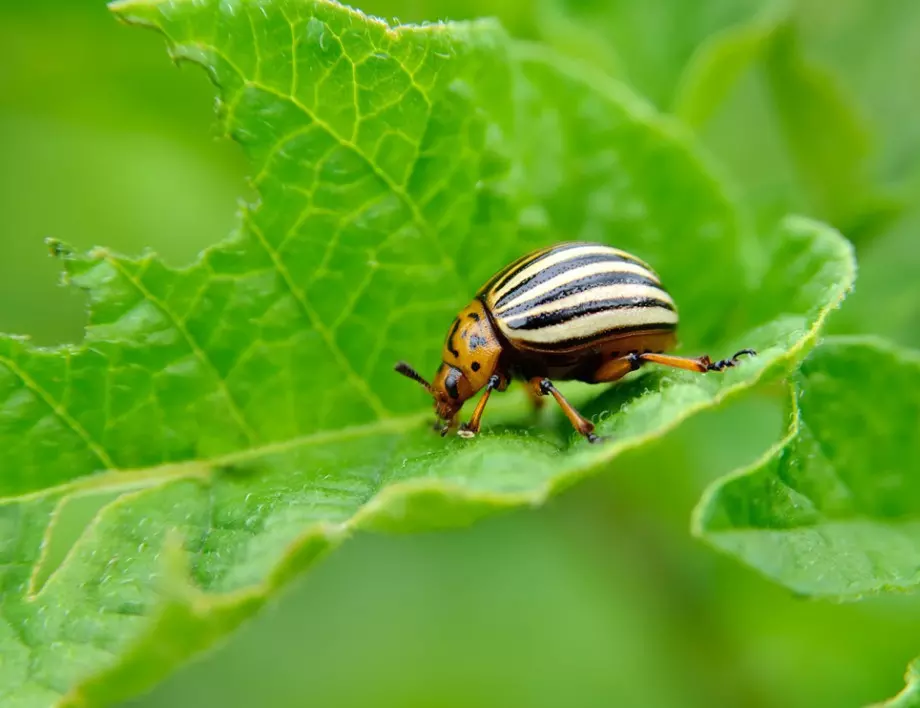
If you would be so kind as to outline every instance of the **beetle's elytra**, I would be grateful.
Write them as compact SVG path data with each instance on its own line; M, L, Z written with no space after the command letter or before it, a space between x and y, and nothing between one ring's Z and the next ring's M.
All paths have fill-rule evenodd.
M675 345L678 317L675 304L650 266L633 255L598 243L568 242L537 250L514 261L493 276L454 321L447 334L440 365L431 384L406 363L397 363L395 370L421 384L433 397L443 436L455 425L457 414L466 400L485 388L469 422L460 428L459 434L470 438L478 432L483 412L493 390L504 391L513 377L525 380L537 406L543 396L552 394L576 430L591 442L597 442L593 424L580 414L553 385L552 380L575 380L591 383L613 382L649 362L705 373L734 366L741 355L756 353L748 348L715 363L706 355L694 358L663 354Z

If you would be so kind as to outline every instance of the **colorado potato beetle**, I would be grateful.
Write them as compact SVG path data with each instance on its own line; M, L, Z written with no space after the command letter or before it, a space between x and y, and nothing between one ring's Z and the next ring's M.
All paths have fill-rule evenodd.
M468 423L460 427L459 435L472 438L479 430L483 412L493 390L505 391L513 377L526 381L535 404L539 406L546 395L552 395L576 430L591 442L598 442L593 423L580 414L555 387L552 380L575 380L590 383L614 382L648 362L704 373L734 366L742 355L755 355L752 349L743 349L730 358L714 362L706 355L695 358L663 354L676 345L677 311L673 300L649 265L635 256L609 246L587 242L567 242L530 252L499 271L481 287L470 304L458 314L447 334L440 365L431 384L405 362L398 362L394 370L420 383L433 397L442 436L455 426L457 415L465 401L485 389Z

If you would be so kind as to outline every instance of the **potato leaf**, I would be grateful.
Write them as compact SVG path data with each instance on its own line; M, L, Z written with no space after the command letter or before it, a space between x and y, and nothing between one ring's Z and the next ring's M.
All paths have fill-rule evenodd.
M540 503L551 493L610 462L621 450L662 435L689 416L792 366L810 348L824 319L852 286L852 250L836 232L815 222L790 217L767 239L755 239L688 137L621 86L538 46L514 43L491 21L394 27L327 0L129 0L114 7L125 21L159 29L176 58L202 64L218 87L221 126L246 152L259 202L242 207L237 232L184 269L171 269L151 254L131 259L100 248L82 255L54 241L69 282L87 291L92 312L83 344L39 350L20 338L0 339L0 702L17 706L105 706L141 692L183 660L227 634L288 582L357 529L409 531L462 525L499 510ZM761 355L720 376L667 370L635 377L588 403L611 442L597 447L527 421L520 395L497 396L478 440L442 439L429 431L430 400L391 368L399 358L433 371L447 326L485 277L514 257L538 245L571 238L606 240L652 261L680 304L685 349L720 357L752 345ZM73 544L61 529L75 524L83 530ZM597 388L572 390L584 402Z
M779 445L749 469L715 483L696 510L695 531L711 543L802 595L852 599L877 592L913 590L920 584L920 439L917 435L920 401L915 394L920 386L920 355L874 339L841 337L825 340L803 363L796 376L789 434Z

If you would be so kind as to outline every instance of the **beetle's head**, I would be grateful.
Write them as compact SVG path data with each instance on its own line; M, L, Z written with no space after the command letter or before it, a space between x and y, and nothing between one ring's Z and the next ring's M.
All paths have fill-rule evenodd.
M395 367L396 371L417 382L425 388L433 397L435 411L438 417L444 423L441 429L442 435L447 433L453 420L466 400L473 396L476 391L461 370L442 362L432 383L428 382L410 366L404 362L399 362Z
M410 366L402 361L395 366L396 371L418 382L433 396L436 414L444 423L441 432L445 434L464 403L486 385L490 378L499 368L499 360L502 350L483 303L476 299L458 314L448 331L442 352L442 362L430 384Z

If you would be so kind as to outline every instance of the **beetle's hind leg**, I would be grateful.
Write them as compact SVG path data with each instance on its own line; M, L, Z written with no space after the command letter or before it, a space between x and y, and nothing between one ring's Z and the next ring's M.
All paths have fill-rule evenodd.
M575 429L591 443L602 442L601 438L594 433L594 424L578 412L556 388L548 378L542 377L534 377L529 380L529 386L535 396L541 396L552 395L563 411Z
M671 355L650 353L644 354L633 353L624 358L643 363L654 363L702 373L714 371L721 371L735 366L743 355L755 356L756 352L751 349L743 349L736 353L732 357L713 362L708 355L697 357L684 357Z
M632 371L636 370L646 363L654 363L697 372L704 373L711 371L720 371L735 366L741 356L746 355L753 356L757 353L751 349L745 349L736 353L733 357L714 362L706 355L694 358L654 353L633 353L607 361L597 369L593 378L596 383L616 381Z

